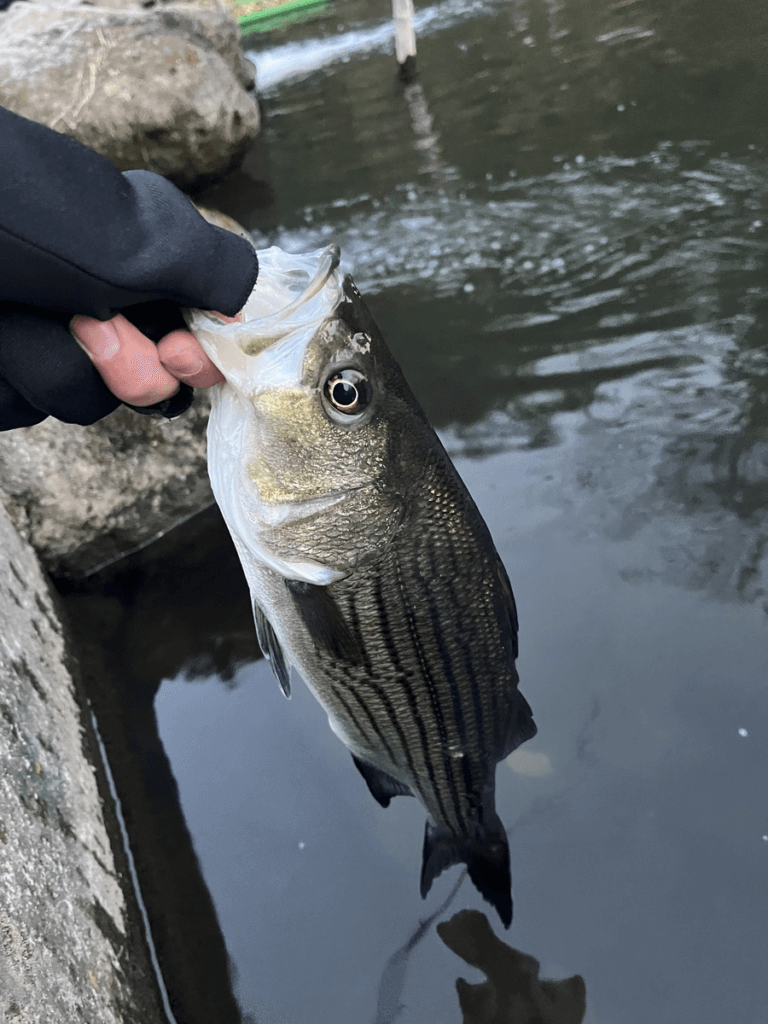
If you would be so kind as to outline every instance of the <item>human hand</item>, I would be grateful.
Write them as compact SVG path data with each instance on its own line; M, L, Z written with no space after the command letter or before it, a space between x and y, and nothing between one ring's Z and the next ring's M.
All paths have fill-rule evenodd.
M108 388L120 400L134 406L149 406L165 400L175 394L181 381L196 388L205 388L224 381L224 377L189 331L179 329L171 331L156 344L122 315L103 322L86 316L75 316L70 322L70 331L88 355ZM232 318L217 314L224 322L233 322L242 318L242 314Z
M0 164L25 167L24 181L42 181L45 188L23 188L0 208L0 431L31 426L51 415L62 422L88 425L112 413L123 399L135 409L171 418L185 411L192 399L192 387L207 387L220 378L185 327L180 308L234 311L243 308L258 275L258 257L250 241L206 222L186 197L167 180L147 171L118 172L107 160L63 137L8 113L17 147L0 146ZM74 332L69 326L77 313ZM49 159L49 147L58 157Z

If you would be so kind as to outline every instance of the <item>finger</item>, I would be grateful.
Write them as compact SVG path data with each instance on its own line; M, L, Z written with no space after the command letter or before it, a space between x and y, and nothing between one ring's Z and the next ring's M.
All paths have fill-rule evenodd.
M157 347L161 364L175 377L197 388L205 388L224 381L224 376L206 354L193 334L188 331L178 330L170 333L160 341Z
M178 388L178 380L161 365L156 345L120 314L104 322L78 315L69 323L72 333L88 354L110 391L123 402L138 406L148 406L169 398Z
M4 388L0 401L7 414L3 421L4 427L29 425L51 415L64 422L88 425L112 412L119 404L119 400L110 392L87 354L75 343L67 325L67 318L32 310L16 304L4 303L0 312L0 375L13 391Z

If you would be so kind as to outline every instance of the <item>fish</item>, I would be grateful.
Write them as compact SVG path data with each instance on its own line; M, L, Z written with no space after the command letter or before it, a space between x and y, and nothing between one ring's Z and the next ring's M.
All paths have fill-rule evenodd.
M424 898L441 872L463 862L474 885L508 928L513 916L508 837L495 808L495 765L537 732L530 706L518 688L518 617L510 580L479 511L410 388L352 278L340 272L340 249L333 245L312 254L288 255L276 247L259 251L260 275L239 323L202 310L184 310L187 323L226 381L212 388L208 441L208 465L212 488L239 555L250 591L258 640L287 698L295 669L324 708L332 729L348 749L373 798L385 808L396 795L414 795L427 810L419 891Z

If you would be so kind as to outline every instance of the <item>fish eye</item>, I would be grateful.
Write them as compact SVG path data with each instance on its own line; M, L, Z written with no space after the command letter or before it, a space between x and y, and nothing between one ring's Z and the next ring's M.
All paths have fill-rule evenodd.
M371 397L370 387L367 380L361 372L351 368L335 372L326 382L324 388L325 396L332 408L346 415L354 416L364 411L370 403Z

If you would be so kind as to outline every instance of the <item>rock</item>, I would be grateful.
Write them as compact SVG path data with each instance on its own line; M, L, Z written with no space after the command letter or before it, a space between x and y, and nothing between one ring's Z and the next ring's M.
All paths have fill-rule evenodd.
M80 577L161 534L213 502L207 475L205 437L209 405L205 393L198 392L192 408L182 416L170 421L140 415L124 407L89 428L47 419L36 426L0 433L0 495L5 494L6 506L19 532L34 546L44 567L55 576Z
M0 105L71 136L106 156L120 169L143 168L158 172L189 191L204 187L238 165L260 128L258 106L246 90L254 85L254 68L241 51L237 23L224 7L184 3L113 7L58 2L50 3L19 0L0 16Z
M166 1019L160 1007L156 981L144 943L139 914L128 883L123 851L114 852L107 832L97 776L98 753L87 721L84 729L72 678L66 666L68 654L55 607L33 551L19 538L4 511L0 508L0 735L0 1020L13 1024L162 1024Z

